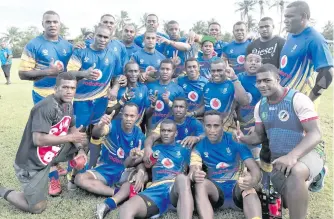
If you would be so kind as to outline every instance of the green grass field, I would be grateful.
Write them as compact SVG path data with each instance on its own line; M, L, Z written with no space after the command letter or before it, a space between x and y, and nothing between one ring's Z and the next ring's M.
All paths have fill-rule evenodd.
M0 84L0 110L1 114L0 118L0 165L1 169L0 174L0 184L16 190L20 190L20 186L14 174L13 164L18 146L31 108L33 106L31 95L32 82L22 81L18 78L17 68L18 66L18 60L14 60L12 71L12 80L13 84L9 86L4 85L5 80L1 71ZM28 219L33 218L43 218L54 219L69 218L76 219L93 218L93 214L96 204L103 201L104 197L98 197L87 193L79 189L73 192L67 191L64 177L62 180L63 192L60 197L52 198L50 196L47 210L40 215L33 215L17 210L1 198L0 201L0 219L5 219L24 218ZM319 193L310 195L309 213L308 219L328 219L333 217L333 146L333 89L332 87L323 94L320 110L321 124L323 134L323 138L326 142L327 164L330 170L326 182L325 188ZM216 213L215 218L221 219L244 218L240 212L228 211L221 211ZM169 213L161 218L168 219L177 218L175 213ZM117 218L117 212L112 212L106 218Z

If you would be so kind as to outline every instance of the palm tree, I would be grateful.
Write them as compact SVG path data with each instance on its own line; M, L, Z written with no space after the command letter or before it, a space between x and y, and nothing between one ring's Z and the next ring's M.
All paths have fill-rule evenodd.
M3 35L0 40L7 43L11 46L13 46L19 43L22 37L22 31L18 30L20 29L16 27L9 27L5 33L1 33L1 35Z
M277 9L277 13L281 14L280 15L280 21L279 34L281 34L282 30L283 18L285 6L288 2L289 3L288 1L280 0L275 0L274 4L273 4L268 8L271 8L276 7Z
M269 6L270 2L270 0L258 0L258 2L260 9L260 19L263 17L264 13L264 8L265 4L267 6Z
M244 1L240 1L235 3L238 7L238 9L234 12L238 12L239 11L241 16L241 20L244 21L246 17L247 19L248 17L249 12L253 11L254 9L254 5L258 2L255 0L242 0Z
M140 19L140 26L138 27L138 31L139 30L145 27L146 21L146 20L148 13L144 13Z
M122 10L120 16L116 16L116 25L115 36L118 38L120 38L123 30L124 26L130 22L132 20L129 17L128 12Z
M61 27L60 28L59 35L65 38L67 38L65 37L69 35L68 29L69 31L69 29L65 24L61 22Z
M248 32L252 31L257 32L257 23L255 19L253 19L252 15L248 15L247 21L246 25L247 23L247 26Z
M203 21L197 21L194 25L193 23L193 27L191 28L195 33L200 34L209 34L207 33L208 25L207 27L207 22Z

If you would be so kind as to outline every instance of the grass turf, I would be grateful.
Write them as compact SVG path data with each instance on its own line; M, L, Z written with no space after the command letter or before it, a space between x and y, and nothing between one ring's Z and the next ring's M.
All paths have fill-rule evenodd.
M12 85L4 85L5 81L3 77L0 77L0 110L1 114L0 118L0 164L1 168L0 175L0 184L13 189L20 190L20 186L14 174L13 163L30 110L33 105L31 95L32 83L27 81L21 81L18 77L18 68L19 60L14 60L12 68ZM97 197L79 189L73 192L67 191L65 178L62 178L63 193L58 197L53 198L49 197L48 207L46 211L39 215L33 215L16 209L4 200L0 198L0 219L11 219L18 218L22 219L39 218L57 219L68 218L78 219L89 218L93 218L96 204L103 201L104 197ZM310 197L308 219L323 219L332 218L333 214L333 164L333 88L331 87L324 94L320 106L320 110L321 126L323 134L323 138L326 142L327 162L329 169L329 173L326 180L325 188L319 193L311 194ZM215 218L220 219L244 218L242 213L229 210L225 211L220 211L215 213ZM177 218L176 213L170 212L161 218L168 219ZM105 218L118 218L117 211L111 213Z

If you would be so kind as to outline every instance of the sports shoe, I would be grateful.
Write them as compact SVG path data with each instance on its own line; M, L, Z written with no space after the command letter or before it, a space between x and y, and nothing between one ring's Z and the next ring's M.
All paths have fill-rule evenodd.
M97 203L96 210L95 214L96 218L97 219L103 219L107 214L110 210L110 209L107 204L103 203L99 203L98 205Z
M325 177L327 173L327 171L328 171L326 166L325 165L319 174L314 181L310 184L309 189L309 191L313 192L317 192L321 191L324 186L325 181Z
M76 184L71 182L70 180L67 185L67 189L70 191L73 191L77 189L77 185Z
M59 178L58 180L53 177L52 177L50 181L49 188L49 195L52 196L56 196L60 195L60 194L62 191L60 182Z
M66 169L62 168L60 164L59 164L55 167L57 167L57 169L59 176L65 176L68 172Z

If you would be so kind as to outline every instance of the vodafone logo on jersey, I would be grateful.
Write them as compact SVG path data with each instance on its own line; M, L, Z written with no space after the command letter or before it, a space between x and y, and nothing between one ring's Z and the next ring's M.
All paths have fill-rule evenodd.
M230 165L224 162L221 162L216 165L216 169L224 169L229 167Z
M157 100L155 108L156 111L161 112L164 108L164 102L160 100Z
M37 147L37 155L42 164L46 165L52 161L54 157L56 157L57 156L60 149L61 149L58 145L56 146L43 146ZM62 136L67 135L70 125L71 121L71 117L69 116L64 116L61 120L61 121L51 127L49 134L51 134L57 136Z
M55 61L54 65L57 66L58 69L64 69L64 65L62 61L58 60L56 61Z
M100 80L101 79L103 75L102 76L102 71L98 69L95 69L92 71L98 74L98 78L97 76L96 80Z
M122 159L124 158L124 150L122 148L118 148L117 152L117 156Z
M239 64L244 64L245 62L245 56L243 55L239 55L237 58L238 65Z
M211 99L210 103L210 107L215 110L218 110L221 106L221 101L219 99L215 98Z
M174 164L172 160L168 158L164 158L161 162L163 166L167 168L168 169L175 167L174 166Z
M198 100L198 96L200 96L194 91L192 91L188 93L188 99L189 99L194 102L196 102Z
M280 62L281 68L285 68L288 62L288 59L286 55L284 55L281 59L281 64Z

